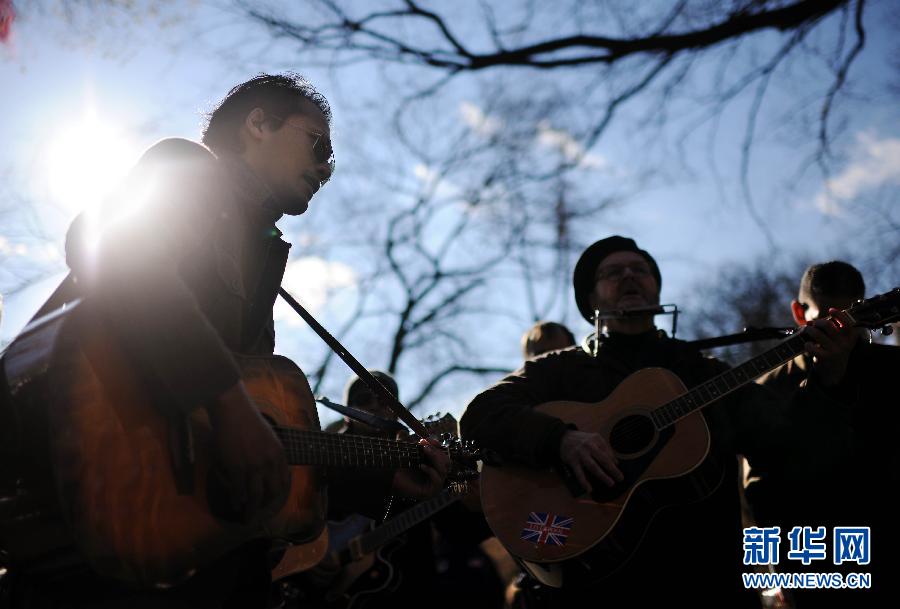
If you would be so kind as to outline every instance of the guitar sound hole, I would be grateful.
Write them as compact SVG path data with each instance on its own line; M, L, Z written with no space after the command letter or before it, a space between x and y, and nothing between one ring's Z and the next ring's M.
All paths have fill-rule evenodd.
M652 443L655 433L655 428L651 419L643 415L629 415L616 423L613 427L610 434L610 443L615 452L622 454L632 454L640 452L647 448Z

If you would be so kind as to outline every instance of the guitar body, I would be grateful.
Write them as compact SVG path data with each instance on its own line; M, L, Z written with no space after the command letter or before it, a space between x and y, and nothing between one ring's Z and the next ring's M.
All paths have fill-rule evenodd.
M272 581L276 582L296 574L312 569L326 557L329 547L329 530L326 526L316 540L303 544L287 544L284 548L284 552L278 563L271 572Z
M287 575L299 575L294 579L289 579L283 584L292 591L287 595L301 598L300 606L335 608L361 607L378 592L395 589L399 584L400 573L394 569L389 559L390 555L403 544L397 539L374 552L355 556L350 548L356 538L373 530L374 522L368 518L357 514L340 521L329 521L327 526L329 546L323 559L310 569L294 570L277 578L282 579ZM286 553L285 559L297 548L292 546Z
M402 582L402 572L394 567L391 561L392 554L404 545L403 539L395 539L388 544L347 564L330 564L327 558L313 569L302 574L297 582L288 581L287 586L294 586L293 594L300 598L299 606L335 609L345 609L366 607L374 601L383 600L385 596L397 590Z
M708 456L710 444L709 430L701 413L696 411L659 433L649 418L650 411L687 391L680 379L668 370L649 368L634 373L624 380L608 398L599 403L551 402L535 407L540 411L576 425L580 431L595 432L604 436L614 449L626 479L611 489L597 482L593 494L576 497L559 470L551 467L532 468L509 463L498 466L484 465L481 478L482 505L488 524L507 550L536 577L548 585L561 585L559 567L577 557L592 560L581 565L595 578L618 567L633 553L654 514L663 507L703 499L721 483L721 471Z
M393 554L407 542L401 535L423 522L439 511L462 498L468 488L468 485L452 485L439 494L404 511L377 527L372 520L357 513L341 521L328 523L330 545L326 557L315 567L283 585L287 596L300 599L299 607L361 607L378 602L387 594L395 592L402 584L404 573L393 565Z
M387 545L381 548L372 555L368 555L361 560L349 566L347 576L352 576L346 589L342 591L339 598L344 609L358 609L368 606L371 602L383 598L398 589L403 581L402 571L394 567L391 561L392 554L404 545L404 540L396 539Z
M80 549L98 573L144 586L174 585L228 551L255 537L287 537L300 543L317 539L323 530L326 505L324 489L314 467L292 467L290 497L277 513L264 522L247 525L213 515L219 496L211 477L213 450L210 425L204 409L198 406L190 417L190 445L195 456L187 475L176 476L172 450L178 446L177 429L165 413L164 397L136 372L129 356L105 330L102 324L80 320L72 343L53 404L49 406L50 448L62 510ZM320 429L307 379L295 365L283 357L240 357L242 378L253 401L271 422L303 429Z

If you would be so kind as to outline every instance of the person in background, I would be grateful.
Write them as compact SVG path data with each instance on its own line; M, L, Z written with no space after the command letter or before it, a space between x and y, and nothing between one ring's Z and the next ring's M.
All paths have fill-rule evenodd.
M570 347L576 344L575 338L571 331L564 325L556 322L544 321L538 321L522 337L521 341L524 360L532 359L546 352Z
M900 600L896 573L898 532L894 494L900 480L900 454L896 449L896 431L900 422L897 391L891 384L900 369L900 347L872 343L866 329L851 329L852 344L846 358L846 372L839 382L825 389L830 399L799 401L792 398L815 381L813 373L822 354L804 353L762 377L758 383L787 397L788 413L794 424L810 433L794 440L786 467L766 472L752 471L746 493L759 525L780 527L784 533L796 526L826 526L829 541L834 527L870 526L870 542L874 549L870 566L861 566L853 563L825 568L815 562L809 566L782 560L780 568L786 570L830 571L871 572L872 588L868 590L793 590L797 608L862 607L890 606ZM790 303L792 316L800 328L849 307L865 295L865 280L856 268L842 260L810 265L801 278L797 298ZM836 418L842 423L836 426L829 423Z

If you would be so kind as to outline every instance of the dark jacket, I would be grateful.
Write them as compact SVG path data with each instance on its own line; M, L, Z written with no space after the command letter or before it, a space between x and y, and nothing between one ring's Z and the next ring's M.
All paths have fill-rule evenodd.
M728 601L728 606L755 605L755 596L744 591L741 580L742 538L738 498L738 477L735 455L744 454L757 467L767 470L781 462L788 436L788 423L774 393L750 384L703 410L712 438L711 455L724 466L724 481L711 496L695 504L664 509L654 517L637 552L612 578L585 590L564 590L553 594L561 604L591 599L618 607L643 607L660 600L697 607L700 600ZM656 331L636 336L614 335L603 343L596 358L576 347L546 355L525 363L523 367L473 399L461 421L463 437L498 451L503 456L536 465L554 464L558 459L560 440L566 428L562 421L533 410L533 406L556 399L592 403L603 401L632 371L655 366L673 370L689 388L726 370L727 364L703 356L684 342L667 338Z
M160 142L146 152L119 189L93 218L87 211L74 222L67 237L67 261L84 293L105 313L105 317L143 367L172 394L174 407L185 413L208 402L238 380L238 370L231 353L272 354L274 347L272 308L290 248L273 224L280 217L265 186L239 158L226 156L218 160L202 146L186 140L171 139Z

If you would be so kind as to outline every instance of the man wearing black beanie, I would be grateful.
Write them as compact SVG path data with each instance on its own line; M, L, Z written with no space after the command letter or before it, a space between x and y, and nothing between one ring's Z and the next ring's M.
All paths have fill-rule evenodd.
M778 398L765 388L751 384L731 392L701 411L711 439L704 467L711 473L712 487L685 502L676 503L635 524L644 534L635 551L610 575L599 580L591 571L592 549L553 568L561 575L561 589L535 585L524 590L545 607L604 606L619 608L664 606L717 607L760 607L757 593L742 586L742 537L738 496L737 454L743 454L761 471L779 466L792 432ZM664 368L675 373L688 388L695 387L729 369L725 363L704 356L684 341L672 339L655 327L651 313L605 320L606 334L594 354L576 346L539 357L474 398L461 420L462 436L498 453L506 462L538 468L565 466L586 490L607 488L623 479L622 462L603 435L584 430L533 407L552 401L574 401L596 408L632 373L647 368ZM593 322L594 311L651 310L658 304L662 276L654 258L629 238L614 235L588 246L576 265L573 278L576 305L586 321ZM830 324L816 322L807 335L823 349L828 364L796 399L822 405L832 401L821 388L838 381L843 374L839 364L846 346L845 332ZM525 497L538 512L540 497ZM627 507L621 518L631 517Z
M620 273L623 278L628 269L636 279L652 277L655 281L655 299L648 286L647 297L653 300L653 304L658 304L658 296L662 282L660 270L654 258L646 251L638 248L633 239L617 236L613 236L596 242L587 248L576 263L573 280L576 303L581 314L588 322L593 323L594 308L590 300L591 293L598 282L597 271L602 261L612 257L604 267L604 273L614 275L613 279L619 279ZM613 306L612 308L634 308Z

